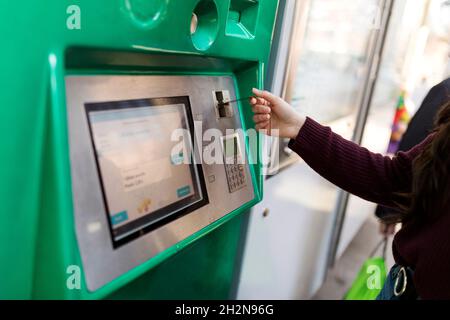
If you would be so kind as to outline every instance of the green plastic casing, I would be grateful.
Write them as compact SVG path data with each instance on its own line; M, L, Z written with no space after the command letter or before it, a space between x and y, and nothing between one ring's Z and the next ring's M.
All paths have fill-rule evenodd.
M43 0L0 1L0 27L2 31L0 87L0 138L1 142L0 173L0 299L230 299L233 278L237 268L236 258L240 240L243 217L262 197L262 180L260 154L247 144L248 153L258 155L258 164L250 166L255 188L256 199L116 279L95 292L86 289L75 230L72 198L67 119L64 80L66 75L132 74L192 75L233 76L238 97L250 96L252 87L262 87L265 67L269 55L278 0ZM71 273L69 266L81 266L81 288L74 288L66 285ZM245 129L253 127L251 111L247 102L238 104ZM191 34L191 22L194 12L198 23L195 33Z

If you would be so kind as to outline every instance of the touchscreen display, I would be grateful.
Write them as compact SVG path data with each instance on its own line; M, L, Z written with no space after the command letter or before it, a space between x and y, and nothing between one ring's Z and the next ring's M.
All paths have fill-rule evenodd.
M208 203L201 165L193 165L193 124L188 97L172 97L85 104L87 115L106 209L114 245L118 246L171 221ZM182 140L173 138L173 133L180 128L191 134Z

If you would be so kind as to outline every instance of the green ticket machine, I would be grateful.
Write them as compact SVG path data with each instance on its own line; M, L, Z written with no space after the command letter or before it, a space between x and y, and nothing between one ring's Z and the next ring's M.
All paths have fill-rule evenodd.
M231 288L238 264L236 259L244 214L262 198L262 168L258 146L261 136L250 134L253 124L248 101L231 102L250 96L252 87L262 87L265 67L268 58L278 0L48 0L41 2L26 0L0 2L0 26L3 31L1 87L1 122L0 197L2 205L0 216L0 298L42 299L225 299L232 297Z

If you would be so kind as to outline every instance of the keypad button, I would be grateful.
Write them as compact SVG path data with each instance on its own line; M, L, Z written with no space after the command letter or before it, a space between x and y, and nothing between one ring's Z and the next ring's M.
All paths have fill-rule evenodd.
M233 163L228 163L228 161L225 165L225 169L228 182L228 188L230 193L232 193L238 191L238 190L243 188L246 184L245 178L244 165L241 164L241 157L238 156L233 159Z

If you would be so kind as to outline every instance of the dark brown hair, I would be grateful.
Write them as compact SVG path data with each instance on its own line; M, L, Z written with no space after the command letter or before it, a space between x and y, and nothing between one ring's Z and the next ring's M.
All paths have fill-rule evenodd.
M413 178L412 192L405 196L407 205L402 208L402 213L396 217L392 217L396 222L411 223L419 223L435 219L440 215L444 213L443 211L449 209L450 201L450 101L443 106L437 116L435 124L434 137L432 141L414 161L412 166Z

